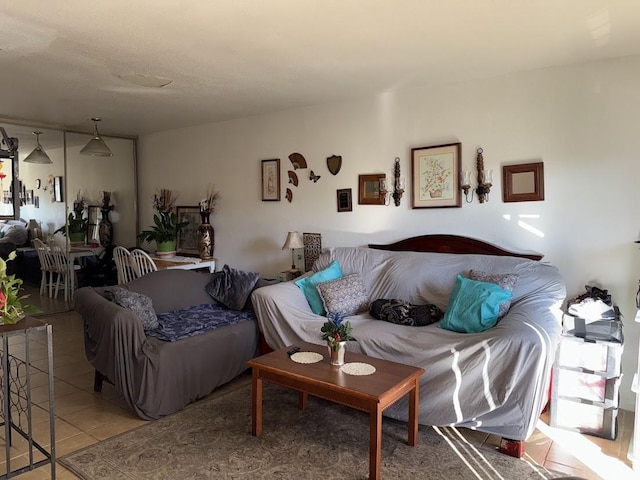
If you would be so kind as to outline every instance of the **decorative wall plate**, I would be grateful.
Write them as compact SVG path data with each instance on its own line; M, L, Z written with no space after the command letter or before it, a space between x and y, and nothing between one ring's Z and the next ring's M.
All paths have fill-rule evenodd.
M331 174L336 175L340 171L342 164L342 157L340 156L334 155L332 156L327 158L327 167Z
M295 170L296 169L303 169L307 168L307 163L305 158L299 153L295 152L295 153L290 154L288 158L289 158Z

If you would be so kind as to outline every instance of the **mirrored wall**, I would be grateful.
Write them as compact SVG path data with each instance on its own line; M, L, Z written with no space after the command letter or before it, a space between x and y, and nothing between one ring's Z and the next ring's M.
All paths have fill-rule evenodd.
M82 133L7 122L0 122L8 137L18 140L17 159L0 158L0 221L7 222L11 220L20 219L38 226L40 235L46 240L51 238L57 230L64 230L74 206L74 201L80 199L85 205L83 217L91 220L83 244L90 247L100 245L96 227L102 217L103 192L110 192L112 209L108 214L112 227L112 244L130 247L136 245L137 218L136 138L101 135L114 156L108 157L82 155L79 151L94 137L90 132ZM32 271L33 253L28 251L32 244L22 246L26 253L17 272L18 276L24 276L25 285L34 286L35 280L40 278L40 271ZM46 155L51 159L51 164L29 163L24 161L35 148L37 139ZM6 151L7 145L3 142L1 148ZM33 132L41 132L37 137Z

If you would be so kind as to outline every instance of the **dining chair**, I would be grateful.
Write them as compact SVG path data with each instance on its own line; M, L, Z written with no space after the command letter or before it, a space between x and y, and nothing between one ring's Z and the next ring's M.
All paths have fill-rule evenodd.
M151 272L157 271L158 269L153 259L143 250L136 249L131 252L131 259L135 273L137 278Z
M120 246L116 246L113 250L113 258L116 265L117 273L118 285L124 284L137 278L131 257L131 253L127 248Z
M49 298L52 298L54 281L56 274L56 268L55 261L49 247L39 238L34 238L33 242L37 252L40 264L42 274L40 288L40 294L44 296L48 287L49 293Z
M55 273L57 274L57 278L55 288L54 298L57 298L58 293L61 283L64 290L64 298L65 302L73 300L73 295L76 285L76 279L77 271L81 269L82 267L76 264L70 259L68 251L64 248L58 245L54 245L49 249L52 255L55 263Z

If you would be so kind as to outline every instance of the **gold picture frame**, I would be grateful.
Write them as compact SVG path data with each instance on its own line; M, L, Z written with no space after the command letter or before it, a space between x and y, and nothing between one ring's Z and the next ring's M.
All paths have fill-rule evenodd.
M441 145L415 148L411 149L412 167L412 209L425 208L462 207L462 198L460 184L461 160L461 142Z

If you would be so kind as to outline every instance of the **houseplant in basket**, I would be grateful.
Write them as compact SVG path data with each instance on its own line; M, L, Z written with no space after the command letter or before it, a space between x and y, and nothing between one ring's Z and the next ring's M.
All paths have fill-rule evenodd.
M344 316L339 312L332 312L327 314L327 320L320 329L322 333L321 338L326 341L330 358L331 365L343 365L347 341L357 340L351 335L352 329L352 324L348 321L344 321Z
M157 256L171 256L175 255L176 249L176 243L178 234L184 227L188 225L188 222L179 222L174 209L175 198L171 190L165 189L161 189L159 194L154 194L153 206L157 213L153 214L154 225L147 230L143 230L138 236L138 240L149 242L156 242Z

